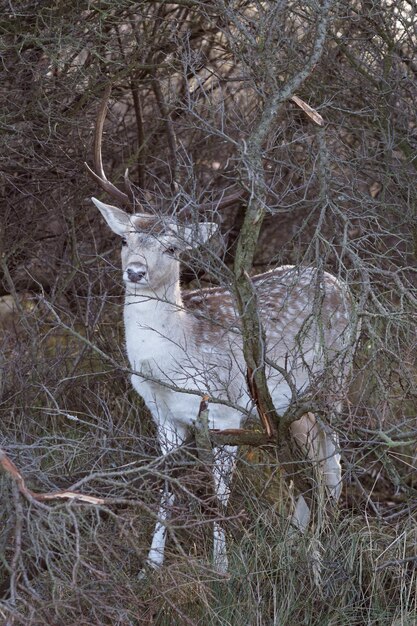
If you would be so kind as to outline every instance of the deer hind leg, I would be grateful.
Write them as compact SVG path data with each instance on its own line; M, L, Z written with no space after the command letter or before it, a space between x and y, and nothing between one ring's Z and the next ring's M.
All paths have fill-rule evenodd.
M319 425L313 413L307 413L301 418L291 424L291 432L296 442L305 452L310 460L318 465L318 473L321 477L327 492L333 501L338 502L342 489L342 469L340 465L340 455L338 451L339 443L337 434L329 428ZM304 533L310 520L310 510L303 496L299 495L292 518L293 523Z
M220 511L225 512L230 494L230 488L236 461L237 446L224 446L220 448L214 448L213 453L214 457L213 474L215 491L217 500L220 506ZM213 558L214 564L217 570L222 573L226 573L228 569L228 563L225 532L219 522L214 522L213 537Z
M336 433L329 428L319 425L313 413L307 413L299 420L292 423L291 428L292 435L297 443L305 452L310 460L318 465L317 470L328 495L336 503L341 494L342 478L340 460L340 455L338 451L338 438ZM293 522L303 533L309 524L310 516L310 510L303 497L299 495L293 516Z
M319 424L313 413L307 413L299 420L292 423L291 428L292 434L297 443L305 452L307 456L315 466L315 474L319 489L324 486L324 493L319 491L319 496L330 497L335 503L339 499L341 491L341 474L340 455L338 451L338 441L337 434L330 429ZM292 524L298 528L302 533L306 531L310 521L311 513L309 506L301 494L297 500L292 517ZM314 580L317 587L321 588L321 574L322 562L320 541L318 540L311 545L311 552Z
M318 423L313 413L307 413L299 420L292 423L291 428L292 435L297 443L306 453L308 458L313 462L319 464L319 468L323 478L323 482L333 500L337 502L341 493L341 475L340 454L338 451L338 438L336 433L329 428L321 425Z
M169 479L165 479L161 497L157 516L157 520L154 531L151 546L146 561L147 565L153 568L158 568L163 564L165 547L167 535L167 524L174 501L175 497L170 488ZM162 453L164 457L175 448L182 444L185 439L185 429L176 426L165 424L159 427L158 438Z

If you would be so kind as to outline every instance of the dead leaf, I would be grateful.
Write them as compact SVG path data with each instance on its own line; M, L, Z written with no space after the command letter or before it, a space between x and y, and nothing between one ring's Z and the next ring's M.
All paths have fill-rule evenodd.
M321 115L314 109L300 98L294 95L290 99L306 113L314 122L320 126L324 126L324 121Z
M380 182L376 181L374 182L373 182L369 188L369 193L374 200L382 189L382 185Z

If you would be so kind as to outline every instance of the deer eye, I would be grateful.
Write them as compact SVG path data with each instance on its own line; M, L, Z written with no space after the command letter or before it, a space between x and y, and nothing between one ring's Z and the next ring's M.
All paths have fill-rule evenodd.
M127 246L127 242L126 238L122 238L122 246Z
M169 246L165 248L164 253L165 254L167 254L171 256L175 256L178 251L178 248L174 246Z

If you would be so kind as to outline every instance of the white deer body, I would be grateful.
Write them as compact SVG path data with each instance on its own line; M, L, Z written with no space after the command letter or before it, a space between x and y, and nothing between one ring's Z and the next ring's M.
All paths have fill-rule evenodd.
M197 245L208 239L212 225L202 224L198 232L142 214L133 216L93 199L113 231L124 238L122 261L126 293L124 313L127 353L133 370L132 383L150 410L156 423L161 450L165 454L184 441L188 429L197 419L202 393L217 401L209 403L209 427L217 429L239 428L242 418L255 410L246 385L246 370L238 319L230 294L223 288L205 289L181 294L179 282L179 262L174 252L189 247L194 235L198 234ZM284 266L254 278L260 312L267 335L266 352L268 384L276 410L281 413L289 407L295 389L299 394L315 384L322 375L331 376L334 382L333 396L329 400L335 414L340 408L340 390L350 366L352 340L349 297L343 284L330 274L312 269ZM320 427L312 415L307 415L292 425L293 434L310 458L322 464L325 485L336 500L340 493L341 470L336 435ZM222 505L227 504L236 448L225 446L214 451L215 463L213 473L217 497ZM167 511L174 498L166 486L148 559L150 565L157 566L162 563L165 541ZM225 535L219 524L214 525L214 560L220 570L227 570ZM305 504L295 512L295 522L303 529L309 522Z

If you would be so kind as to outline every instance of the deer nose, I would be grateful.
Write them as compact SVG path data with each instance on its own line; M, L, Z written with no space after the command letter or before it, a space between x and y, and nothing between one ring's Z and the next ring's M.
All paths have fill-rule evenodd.
M129 267L126 272L129 281L134 283L138 283L145 277L146 273L146 269L142 267L138 268L138 267L133 268Z

